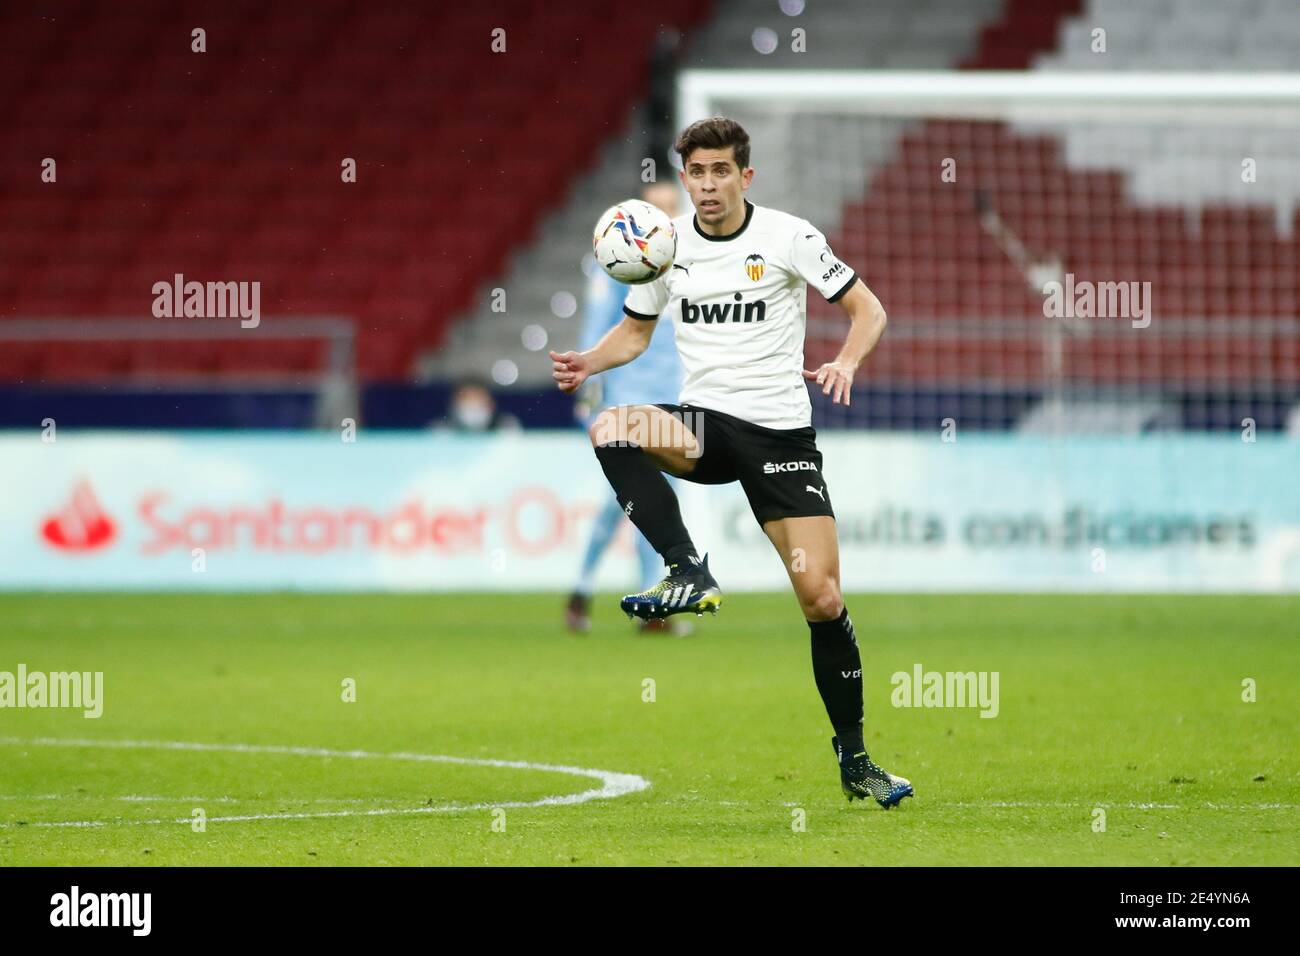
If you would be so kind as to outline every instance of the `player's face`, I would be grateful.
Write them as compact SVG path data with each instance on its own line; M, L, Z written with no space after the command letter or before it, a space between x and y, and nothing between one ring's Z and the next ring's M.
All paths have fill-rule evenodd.
M703 225L717 226L737 218L743 219L743 193L752 179L753 169L740 170L734 157L734 146L721 149L697 149L687 157L680 177L695 207L698 220Z

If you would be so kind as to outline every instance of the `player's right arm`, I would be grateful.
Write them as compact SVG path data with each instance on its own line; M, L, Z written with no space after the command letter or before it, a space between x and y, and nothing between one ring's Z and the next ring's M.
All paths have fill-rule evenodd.
M630 363L645 351L650 342L655 324L654 320L644 320L625 315L622 321L607 332L595 346L582 352L569 351L565 353L549 352L553 362L553 375L561 390L567 393L575 392L589 376Z
M627 364L639 356L648 348L659 316L666 304L668 296L665 279L661 278L651 283L631 287L623 308L624 318L606 333L595 346L580 352L549 353L553 361L553 377L562 391L569 393L576 391L588 377Z

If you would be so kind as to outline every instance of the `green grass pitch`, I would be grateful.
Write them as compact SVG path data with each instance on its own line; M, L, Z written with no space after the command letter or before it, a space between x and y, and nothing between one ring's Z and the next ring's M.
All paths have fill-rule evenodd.
M1279 865L1300 862L1300 626L1300 600L1283 597L852 595L847 599L863 651L869 749L880 764L913 780L917 795L892 812L842 798L825 716L811 676L808 632L791 594L734 594L688 638L636 637L609 594L596 601L595 626L587 637L565 633L556 595L0 595L0 671L103 671L105 713L97 720L69 710L0 708L0 865L740 864ZM973 709L894 708L890 675L920 663L926 670L999 672L1000 713L989 720ZM648 789L582 803L517 806L599 787L592 779L532 768L342 755L341 751L435 755L583 767L641 776ZM92 746L74 741L194 742L235 749ZM256 750L260 747L318 748L329 755ZM186 822L198 807L208 820L201 832ZM1256 681L1256 701L1242 701L1244 679ZM356 701L342 700L347 678L355 681Z

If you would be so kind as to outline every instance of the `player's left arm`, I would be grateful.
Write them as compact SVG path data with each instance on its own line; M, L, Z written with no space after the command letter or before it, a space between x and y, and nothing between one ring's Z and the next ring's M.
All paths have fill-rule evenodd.
M857 369L875 347L882 335L886 324L886 315L881 303L856 273L834 254L823 234L805 220L800 220L792 240L790 259L794 272L830 302L838 304L849 315L851 326L843 346L834 361L824 364L817 371L803 370L804 377L822 386L823 393L832 396L832 403L849 405L852 381Z
M875 295L859 277L836 303L849 315L851 326L843 346L833 362L823 364L817 371L804 370L804 376L822 386L824 394L832 395L832 403L850 405L850 394L853 378L858 368L877 345L886 327L887 317L883 307Z

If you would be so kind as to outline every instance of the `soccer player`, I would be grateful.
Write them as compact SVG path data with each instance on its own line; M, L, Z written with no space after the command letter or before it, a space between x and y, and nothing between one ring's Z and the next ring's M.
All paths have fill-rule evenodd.
M595 413L602 407L674 401L678 396L683 376L673 334L672 322L656 327L648 346L637 361L587 381L578 395L582 422L590 429ZM612 495L596 517L582 561L579 579L566 604L565 621L570 630L584 632L590 628L590 601L597 566L626 518L618 499ZM592 347L623 318L623 302L626 288L594 264L588 283L579 348ZM675 218L680 212L679 189L670 182L651 183L642 189L640 197ZM648 588L658 580L662 571L661 559L644 535L634 530L642 583ZM653 617L639 621L640 633L673 633L681 636L690 632L689 623L679 618L671 623L667 617Z
M840 593L837 529L811 420L807 381L814 381L833 402L848 405L854 374L882 336L887 318L878 300L851 268L837 258L822 234L806 220L749 202L744 195L753 180L748 133L732 119L717 116L691 124L673 145L683 164L679 175L695 210L673 221L679 237L675 261L664 277L628 290L624 320L587 351L550 352L558 388L570 394L590 376L633 361L644 349L662 312L671 313L686 379L678 402L606 408L589 429L596 456L625 512L663 558L669 574L653 588L621 599L623 611L645 618L718 609L722 593L684 526L677 500L661 471L705 485L740 481L755 518L781 557L810 630L814 678L832 725L843 790L850 799L871 797L888 809L914 792L909 780L885 772L869 758L864 744L861 663L854 628ZM852 324L837 358L814 371L802 369L808 284L847 313Z

